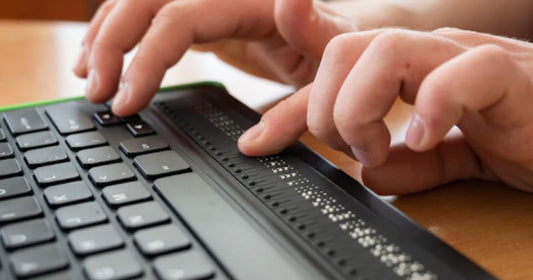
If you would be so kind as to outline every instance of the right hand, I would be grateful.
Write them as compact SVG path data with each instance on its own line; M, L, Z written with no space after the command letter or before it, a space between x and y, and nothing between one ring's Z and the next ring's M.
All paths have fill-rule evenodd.
M218 49L224 45L240 46L241 56L224 55L222 51L222 58L237 65L255 64L257 74L300 87L312 81L316 72L323 51L330 39L341 33L355 30L354 25L344 18L327 9L324 3L314 2L310 0L237 0L231 1L209 0L145 0L141 1L121 0L110 0L103 4L93 19L82 43L82 51L74 70L79 77L88 78L86 95L89 100L95 102L105 102L116 94L113 104L113 112L121 117L133 114L146 107L159 87L166 70L177 62L191 45L218 42ZM121 77L124 54L140 42L139 49L123 77ZM225 48L234 52L235 48Z

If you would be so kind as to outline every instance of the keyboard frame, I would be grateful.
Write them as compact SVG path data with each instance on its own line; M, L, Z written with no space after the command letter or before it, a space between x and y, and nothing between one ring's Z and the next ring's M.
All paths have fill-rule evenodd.
M468 278L475 277L479 279L495 279L479 267L389 204L380 199L376 194L340 170L321 156L307 148L302 144L298 143L288 149L289 153L298 155L306 163L338 186L345 192L355 198L367 208L373 212L385 218L399 230L402 235L410 236L420 247L437 256L444 266ZM254 201L254 197L245 190L238 189L238 181L228 177L226 171L217 164L202 148L197 146L190 139L175 143L170 143L173 150L177 151L186 159L193 162L198 171L211 178L210 184L217 184L223 188L222 194L242 207L259 224L264 224L267 234L293 248L287 249L305 255L304 266L311 264L316 265L316 269L329 277L343 279L333 268L321 262L322 258L303 241L296 237L294 233L267 208ZM249 121L250 125L258 121L260 117L256 112L250 109L229 95L222 84L214 82L204 82L163 88L156 97L155 101L167 98L170 93L178 91L207 92L211 98L217 99L236 111ZM159 110L152 107L140 114L143 119L154 127L158 134L167 134L188 137L185 133L176 127L170 120L161 118ZM25 108L50 105L64 102L82 100L83 96L65 99L24 104L0 108L0 112ZM41 192L34 192L42 205L47 205L42 196L42 188L38 186L31 180L30 185ZM7 254L5 248L0 248L0 256L2 256L2 267L4 268L9 264L5 261ZM15 147L13 139L7 140L14 148L17 159L21 159L22 153ZM26 175L30 170L25 163L20 162ZM54 215L46 206L42 210L47 215ZM118 223L112 214L107 212L109 220ZM155 201L162 201L154 192L150 190ZM99 203L107 205L99 195L95 195L95 200L100 199ZM70 250L66 250L70 258L77 259ZM138 178L143 178L137 170L131 166ZM57 225L51 223L55 231L61 232ZM91 185L87 177L82 175L82 180ZM69 246L64 240L59 240L62 246ZM49 119L43 115L49 126L53 127ZM62 141L61 146L72 153ZM185 148L178 148L176 144L185 145ZM176 216L171 214L173 221L177 221ZM128 240L128 246L135 246ZM120 152L122 158L128 158ZM61 237L56 235L57 239L65 239ZM166 206L165 211L171 212ZM60 135L54 129L55 135ZM77 266L76 271L82 270Z

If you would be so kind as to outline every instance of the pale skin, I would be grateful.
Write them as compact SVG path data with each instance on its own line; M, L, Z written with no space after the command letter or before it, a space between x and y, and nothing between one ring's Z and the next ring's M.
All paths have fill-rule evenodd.
M110 0L103 5L93 20L83 43L82 53L74 71L79 77L88 77L87 96L90 101L102 102L114 97L113 112L122 116L133 114L146 106L159 86L166 69L176 63L192 44L204 43L196 48L215 49L221 58L254 74L301 87L297 92L264 114L260 123L249 130L239 139L239 148L245 155L256 156L277 152L296 141L306 129L330 146L359 160L364 166L362 175L365 184L381 194L401 194L425 190L450 181L473 178L496 180L525 191L533 191L533 86L533 43L458 29L440 29L433 31L412 31L397 29L378 29L362 31L376 27L403 26L421 30L430 30L443 25L524 38L533 31L533 2L520 0L467 1L461 0L405 1L345 1L338 3L314 3L309 0L158 0L148 1ZM390 147L390 135L382 120L397 97L414 106L414 113L404 144ZM122 78L121 73L123 54L140 42L139 51ZM458 134L445 136L454 124L462 131ZM288 125L279 127L280 120L291 120Z

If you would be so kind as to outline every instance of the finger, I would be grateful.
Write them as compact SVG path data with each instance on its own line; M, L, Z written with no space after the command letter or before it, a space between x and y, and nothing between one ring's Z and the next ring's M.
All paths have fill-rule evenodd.
M116 4L117 0L110 0L103 3L99 8L97 12L92 20L87 32L82 42L82 47L76 63L73 69L74 73L79 77L83 78L87 77L87 60L89 51L89 47L91 46L94 39L98 33L102 24Z
M383 119L390 109L397 97L401 96L406 102L412 102L421 82L426 75L443 62L463 51L462 47L452 41L440 37L419 32L407 31L394 31L381 34L370 44L346 78L340 90L333 109L333 120L338 131L344 142L349 145L356 158L364 165L368 167L379 165L385 161L387 156L390 142L390 135Z
M166 70L177 62L192 43L212 42L224 38L241 38L252 39L267 36L274 30L272 14L273 4L269 1L230 1L200 0L198 1L176 1L169 4L160 10L154 19L152 25L142 40L137 53L124 76L123 81L127 86L118 93L113 104L113 111L119 115L127 115L132 114L144 108L149 102L158 88Z
M94 41L89 48L88 61L89 75L86 94L89 99L94 102L102 102L111 98L116 91L121 74L124 54L133 48L142 37L150 25L153 16L168 0L155 0L153 1L124 1L118 2L103 23Z
M364 167L362 170L362 177L364 184L379 194L384 195L398 195L417 192L425 190L454 181L458 180L482 177L487 178L489 176L483 168L479 165L479 161L474 153L462 135L456 135L441 142L434 148L424 152L416 152L411 150L404 144L391 147L389 156L384 164L377 167L371 168Z
M309 93L312 83L282 101L265 113L262 117L260 122L248 130L239 138L238 145L242 153L249 156L259 156L278 153L291 144L295 143L299 138L307 129L305 115L306 117L307 104Z
M322 57L322 54L328 42L337 35L343 33L357 30L356 26L344 18L328 10L323 4L315 2L312 0L276 0L275 7L275 16L276 24L280 33L291 46L308 57L318 60Z
M349 150L349 148L339 135L335 127L333 119L333 109L338 92L342 85L344 80L350 71L370 42L377 36L387 30L375 30L363 32L342 34L331 40L327 46L310 93L307 116L307 121L310 132L329 146L337 150Z
M442 65L427 76L422 85L415 106L416 114L407 133L407 144L414 150L423 151L434 147L453 125L458 124L468 138L481 146L496 152L503 152L509 149L501 147L501 143L511 143L504 129L513 129L524 125L531 121L532 114L529 106L523 104L533 104L533 99L531 95L531 82L527 74L511 57L503 48L493 45L485 45L473 49L458 56ZM484 121L479 121L477 111Z

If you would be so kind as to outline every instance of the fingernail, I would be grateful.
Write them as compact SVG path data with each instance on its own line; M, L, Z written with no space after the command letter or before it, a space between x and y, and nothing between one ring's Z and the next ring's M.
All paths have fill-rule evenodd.
M243 134L242 134L238 140L238 142L243 143L249 142L254 140L255 139L256 139L262 134L265 129L265 125L263 121L260 121L259 123L254 126L250 128Z
M84 62L85 64L87 53L87 48L86 46L82 46L80 53L72 69L73 69L74 72L79 72L83 67Z
M425 134L426 128L425 122L423 120L419 115L415 114L412 119L407 132L406 139L407 143L411 145L413 147L419 147L422 143Z
M98 77L97 73L93 70L90 70L86 86L86 95L89 97L91 97L95 95L98 85L99 80Z
M358 161L364 166L369 167L374 165L374 161L373 158L367 150L361 147L357 146L350 146L352 152Z
M128 83L123 83L115 96L113 100L113 108L118 109L119 109L127 105L129 98L130 92L129 90L130 88Z

